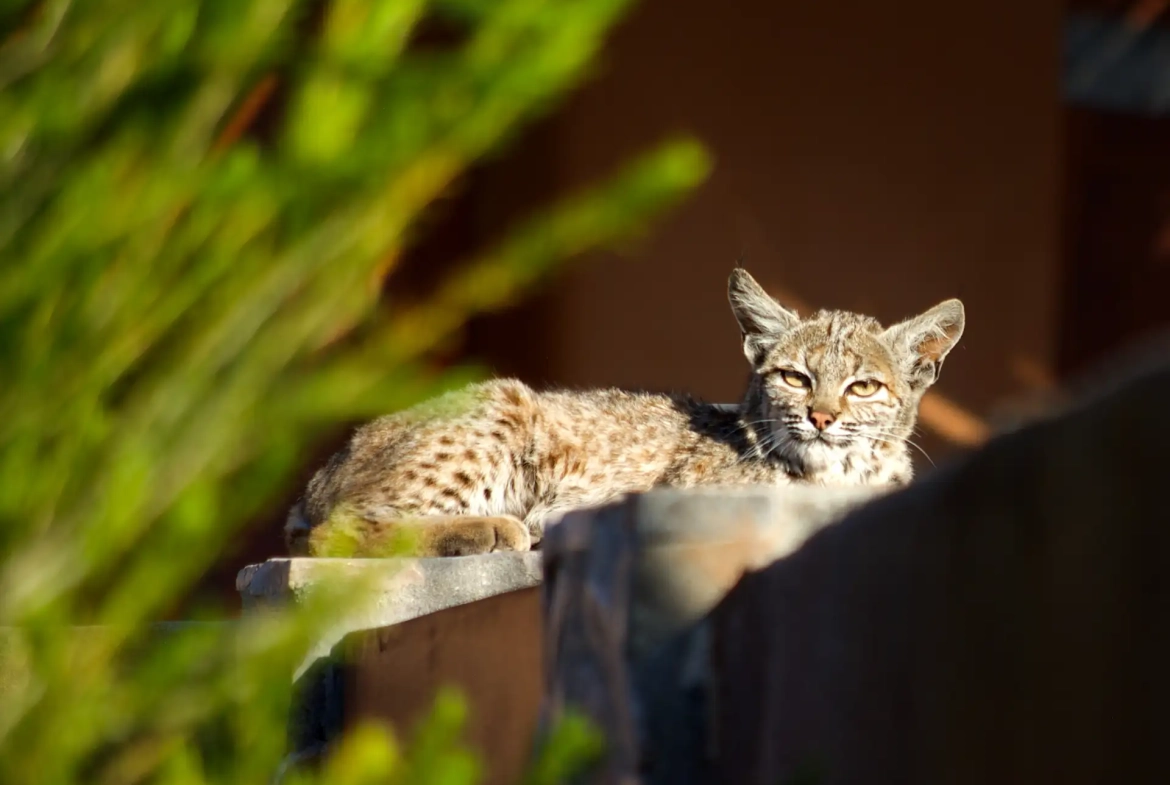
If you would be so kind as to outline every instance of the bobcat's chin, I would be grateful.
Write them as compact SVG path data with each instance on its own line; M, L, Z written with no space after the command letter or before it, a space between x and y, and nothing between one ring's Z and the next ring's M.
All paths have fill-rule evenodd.
M844 432L836 432L822 431L810 426L796 425L788 425L785 431L784 439L797 450L808 450L821 451L844 450L853 446L856 442L856 434Z
M807 470L817 471L841 461L850 453L855 445L855 439L851 437L826 434L814 431L811 433L801 430L790 434L786 451L789 457L794 459Z

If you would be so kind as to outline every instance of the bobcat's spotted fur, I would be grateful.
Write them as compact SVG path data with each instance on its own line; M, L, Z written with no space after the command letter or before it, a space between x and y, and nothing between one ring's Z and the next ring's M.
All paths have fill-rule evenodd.
M287 520L286 537L293 554L374 556L387 552L405 525L419 536L418 550L429 556L529 549L541 536L545 524L567 510L600 504L624 494L662 485L677 486L807 483L897 486L911 480L912 466L905 441L912 432L921 395L936 381L943 360L962 334L965 313L959 300L947 300L921 315L886 329L871 317L840 311L821 311L803 319L771 298L745 270L735 269L729 281L729 296L752 372L740 406L711 405L686 396L608 390L538 392L513 379L479 384L366 425L313 478Z

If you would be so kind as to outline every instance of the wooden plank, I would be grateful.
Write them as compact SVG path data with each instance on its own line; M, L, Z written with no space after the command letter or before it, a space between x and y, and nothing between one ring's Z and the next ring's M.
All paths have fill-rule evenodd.
M705 632L695 627L745 573L790 552L813 533L878 493L872 489L791 487L782 489L661 490L634 496L602 508L571 514L549 531L543 543L545 563L544 609L547 668L542 724L546 728L571 709L585 713L603 730L607 741L606 757L585 781L608 785L641 781L685 785L701 775L702 732L695 724L703 710Z
M359 721L374 719L389 723L404 737L431 711L439 687L454 686L467 698L470 713L464 741L480 755L485 767L484 785L516 785L528 764L537 723L543 681L539 588L531 588L502 594L430 614L389 627L353 633L346 641L346 663L342 675L345 728Z

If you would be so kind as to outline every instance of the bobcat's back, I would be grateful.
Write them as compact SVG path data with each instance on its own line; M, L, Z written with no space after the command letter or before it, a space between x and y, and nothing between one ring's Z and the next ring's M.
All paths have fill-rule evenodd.
M377 420L359 429L347 445L314 476L287 529L293 550L304 550L301 537L327 521L341 507L347 515L368 521L475 516L509 516L523 520L532 536L539 537L544 521L569 509L599 504L629 492L646 490L658 484L688 485L774 481L778 469L750 459L751 439L738 424L738 412L681 397L614 390L536 392L519 381L507 379L478 384L407 411Z

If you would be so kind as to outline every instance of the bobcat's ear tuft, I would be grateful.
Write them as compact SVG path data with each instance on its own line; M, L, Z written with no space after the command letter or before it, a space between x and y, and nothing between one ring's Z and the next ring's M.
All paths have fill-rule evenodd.
M884 335L896 352L908 357L907 366L911 387L928 387L937 381L944 359L959 340L965 327L965 312L963 304L957 299L949 299L935 306L924 313L888 328Z
M759 364L779 338L799 323L799 318L796 313L783 307L763 289L744 268L736 268L731 274L728 284L728 296L730 305L741 331L745 356L754 365Z

